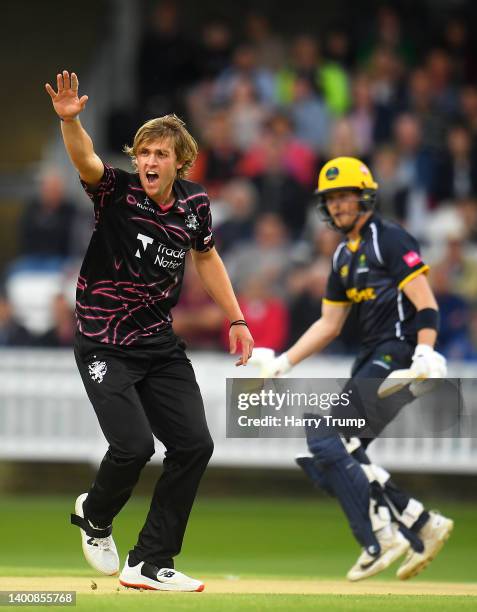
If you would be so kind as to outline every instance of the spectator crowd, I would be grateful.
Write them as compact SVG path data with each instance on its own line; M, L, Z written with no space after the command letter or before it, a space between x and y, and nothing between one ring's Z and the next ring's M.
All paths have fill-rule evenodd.
M188 178L202 184L210 194L217 247L223 257L257 346L268 346L281 351L319 317L331 256L342 237L318 221L312 197L320 167L330 158L342 155L359 157L369 165L379 186L378 206L382 214L402 224L420 240L441 311L442 327L438 348L449 358L477 361L477 42L465 14L450 14L443 23L430 19L429 30L418 40L405 17L391 4L383 4L368 23L332 25L321 35L302 32L288 37L275 30L267 15L254 12L244 17L241 33L224 19L206 20L198 36L185 31L178 6L170 0L153 5L137 50L137 98L134 107L110 112L109 129L111 151L119 152L145 119L173 112L183 117L200 144L200 154ZM58 197L58 186L52 181L41 189L40 201L29 204L19 228L20 255L67 258L74 224L73 206ZM184 337L191 348L225 349L228 326L203 290L188 264L182 298L173 314L176 332ZM52 296L53 328L32 339L15 318L4 291L0 300L0 345L36 344L65 345L71 341L72 315L68 319L61 293ZM348 353L356 344L352 314L341 337L328 348L331 353Z

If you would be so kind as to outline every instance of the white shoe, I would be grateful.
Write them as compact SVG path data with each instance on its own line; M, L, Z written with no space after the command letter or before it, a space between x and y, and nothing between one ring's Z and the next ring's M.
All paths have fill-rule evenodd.
M415 576L425 569L429 564L437 555L450 535L454 525L453 521L431 510L429 519L424 525L418 533L419 538L421 539L424 545L424 550L421 552L417 552L411 548L408 553L405 559L397 571L397 577L403 580L405 580Z
M386 569L395 561L407 551L410 545L407 539L402 535L394 524L386 527L375 533L381 548L379 556L372 556L364 549L354 566L350 569L347 575L348 580L352 581L356 581L370 577Z
M83 504L87 497L87 493L83 493L77 498L75 504L75 514L71 514L71 523L80 527L83 552L86 559L91 566L99 572L108 575L114 575L118 573L119 569L119 558L115 544L111 534L112 527L102 528L96 527L84 517Z
M132 567L129 564L129 557L127 557L124 567L119 577L120 584L126 587L150 590L200 592L204 590L204 584L200 581L189 577L173 569L165 568L160 569L156 566L147 562L142 562Z

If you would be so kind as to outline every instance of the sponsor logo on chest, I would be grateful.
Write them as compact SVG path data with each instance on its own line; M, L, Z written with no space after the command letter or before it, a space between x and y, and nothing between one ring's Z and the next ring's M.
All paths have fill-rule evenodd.
M156 241L151 237L138 232L137 237L141 244L135 254L136 258L141 259L146 252L149 246L151 246L150 252L155 253L154 264L166 269L170 269L174 270L178 268L183 264L186 251L182 249L173 249L162 243Z

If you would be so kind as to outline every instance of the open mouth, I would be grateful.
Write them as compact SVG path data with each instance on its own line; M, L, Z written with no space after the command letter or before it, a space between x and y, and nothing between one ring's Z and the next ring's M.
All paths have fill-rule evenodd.
M159 179L159 175L155 172L148 172L150 171L146 172L146 178L149 185L154 185Z

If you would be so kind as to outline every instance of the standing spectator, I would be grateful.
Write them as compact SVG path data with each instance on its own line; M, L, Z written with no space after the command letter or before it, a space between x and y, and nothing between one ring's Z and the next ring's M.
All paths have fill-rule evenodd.
M270 284L272 292L276 295L284 295L283 279L289 263L289 245L286 227L278 216L271 213L260 215L255 224L253 240L239 245L226 255L225 261L226 266L233 284L240 292L247 282L247 279L258 274Z
M352 85L352 106L349 117L355 137L357 151L360 158L368 158L374 145L376 114L372 94L372 85L370 79L366 74L362 73L357 75L354 79Z
M12 306L7 297L3 292L0 292L0 347L21 347L35 345L36 338L30 334L31 333L15 319Z
M53 325L50 329L39 337L37 343L40 346L60 348L61 347L72 347L76 328L74 317L74 313L64 294L58 294L53 299L52 303Z
M256 53L252 45L248 44L242 44L235 49L232 65L224 70L217 78L215 82L215 90L212 101L217 104L226 104L230 101L235 84L240 79L246 78L251 80L254 86L259 101L268 104L274 102L274 81L272 73L264 67L258 64Z
M423 147L432 152L439 154L444 150L445 146L446 132L450 121L450 117L440 109L433 94L430 76L428 71L424 68L420 67L415 69L410 75L408 79L406 110L417 118L422 126L421 135Z
M268 17L262 13L254 11L249 13L246 19L246 36L250 45L252 46L256 55L258 65L262 66L274 73L283 63L285 58L285 51L282 39L273 32Z
M313 89L308 79L299 77L295 80L293 94L293 100L290 107L290 115L295 127L295 133L298 139L307 144L318 154L323 154L329 144L329 134L331 117L323 100Z
M248 277L244 282L238 296L238 301L253 336L259 346L264 346L279 351L283 349L287 341L289 324L289 316L284 300L275 294L271 284L271 280L268 276L255 273ZM226 348L227 328L223 326L223 343Z
M260 213L273 213L280 217L282 224L287 227L292 239L299 238L305 223L309 193L293 176L287 169L284 164L283 142L272 135L262 140L265 164L262 172L253 177L252 182L257 189L259 201L258 208Z
M268 115L268 110L267 106L259 101L253 82L248 78L244 77L236 80L232 90L229 108L229 112L233 143L242 152L244 152L254 145L259 137L263 125Z
M26 206L20 220L19 231L19 255L35 257L52 257L65 258L69 256L72 248L71 241L71 236L75 213L75 206L65 196L63 179L58 170L53 168L48 170L42 175L38 196L34 197Z
M253 232L253 222L257 205L258 194L252 183L246 179L237 178L232 180L224 186L220 193L219 200L221 204L225 217L222 223L216 223L215 232L215 239L219 251L223 255L241 243L246 242L251 240ZM214 201L212 204L212 212L216 220L218 218L214 214Z
M201 183L206 187L211 197L215 197L226 182L237 175L237 165L241 156L240 152L233 142L229 112L225 109L219 109L210 115L205 127L204 139L206 145L200 149L199 155L189 175L191 180Z
M182 92L197 78L195 61L196 50L191 39L182 31L176 2L172 0L162 0L154 5L148 24L148 28L139 46L137 70L139 103L144 109L144 114L148 116L157 116L172 112L183 115Z

